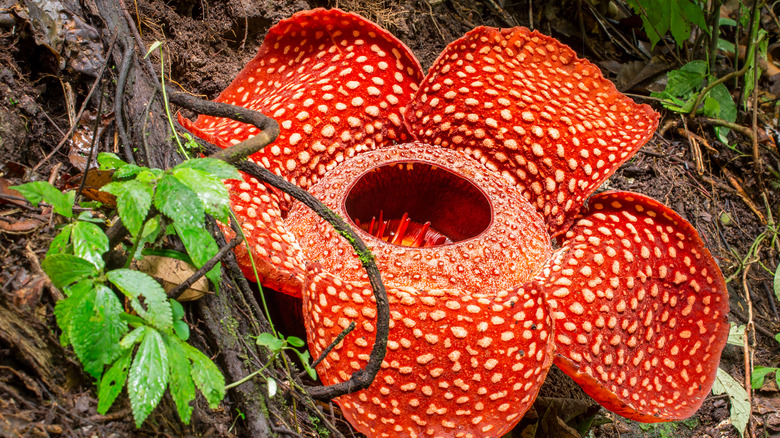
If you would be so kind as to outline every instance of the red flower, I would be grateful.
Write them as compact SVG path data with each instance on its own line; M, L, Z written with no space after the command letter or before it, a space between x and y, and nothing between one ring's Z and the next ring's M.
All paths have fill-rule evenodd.
M448 46L425 77L409 49L384 30L354 14L322 9L299 13L271 28L258 54L217 100L253 108L275 118L282 125L279 139L251 159L303 187L357 226L376 258L390 297L391 327L384 365L370 388L337 399L353 426L370 436L499 436L513 427L533 402L552 362L556 364L605 407L638 421L663 421L684 418L696 412L711 387L728 330L728 300L723 276L691 225L662 204L636 193L616 192L593 195L583 210L584 201L652 136L659 117L648 105L637 105L617 91L595 67L552 38L520 28L502 30L480 27ZM254 180L227 182L266 285L295 295L303 292L309 347L316 358L352 320L358 325L317 368L325 385L340 382L365 365L374 339L376 308L359 260L345 241L316 215ZM225 148L257 133L257 129L234 121L202 116L184 125L200 136ZM562 243L556 250L550 240L562 236Z

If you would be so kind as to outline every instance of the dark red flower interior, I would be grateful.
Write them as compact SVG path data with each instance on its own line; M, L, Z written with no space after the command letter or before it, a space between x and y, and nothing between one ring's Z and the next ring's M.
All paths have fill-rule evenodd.
M377 167L367 172L358 179L347 195L344 206L351 220L370 234L392 243L408 246L430 246L462 241L477 236L487 229L492 219L492 209L486 195L471 182L449 171L427 163L405 161ZM421 244L415 244L419 239Z

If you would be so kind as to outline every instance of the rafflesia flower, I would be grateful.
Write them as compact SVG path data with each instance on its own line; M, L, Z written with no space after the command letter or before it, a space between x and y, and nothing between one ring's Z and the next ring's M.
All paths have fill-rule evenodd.
M659 121L656 112L621 95L597 68L551 37L524 29L477 28L448 46L425 76L409 49L388 32L352 13L321 9L298 13L272 28L256 56L217 100L255 109L276 119L282 127L278 139L251 159L311 192L353 224L372 250L388 290L391 319L387 355L370 388L338 398L346 418L368 436L500 436L515 425L532 404L551 364L555 363L599 403L625 417L648 422L685 418L696 412L711 387L727 332L727 293L721 273L692 226L659 202L631 192L592 193L651 137ZM245 180L227 182L265 285L293 294L302 294L310 352L316 358L353 320L358 325L317 367L324 384L340 383L366 364L375 338L376 306L359 259L345 240L315 214L248 176ZM184 125L203 138L225 148L258 133L256 128L229 120L202 116ZM249 274L246 254L238 254Z

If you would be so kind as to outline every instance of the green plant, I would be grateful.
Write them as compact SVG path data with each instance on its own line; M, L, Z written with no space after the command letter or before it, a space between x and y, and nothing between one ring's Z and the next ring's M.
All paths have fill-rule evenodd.
M112 154L101 154L97 157L102 169L114 169L113 182L103 187L104 191L117 195L117 214L134 240L124 267L107 271L103 256L110 250L108 237L100 226L104 222L85 210L73 221L64 226L52 242L42 266L54 285L67 296L56 304L55 311L63 345L71 345L88 374L97 380L100 414L106 413L122 390L126 386L137 428L141 425L168 388L183 422L188 424L192 411L191 402L199 389L213 409L225 395L224 378L214 363L202 353L187 343L189 328L183 320L184 310L178 302L168 298L159 283L145 273L129 269L131 260L140 256L143 246L167 234L176 234L183 243L196 267L204 266L218 251L216 242L203 226L207 213L225 222L229 221L229 197L221 179L239 177L236 170L222 161L211 159L189 160L169 170L151 169L127 163ZM67 218L73 218L76 192L63 193L45 182L34 182L15 187L34 205L46 200L54 211ZM220 267L219 263L206 274L217 289L220 278Z
M643 27L653 47L657 44L666 33L670 32L678 47L690 37L692 24L709 33L709 29L706 22L704 13L698 1L694 0L627 0L628 5L640 16L643 22Z
M751 378L751 387L754 389L759 389L763 384L766 377L771 373L775 373L775 382L780 389L780 368L776 367L769 367L755 366Z
M716 79L707 73L708 67L705 61L697 60L687 63L679 69L668 72L668 81L664 90L659 93L652 93L652 97L658 97L666 108L679 113L687 114L692 113L697 103L704 103L699 107L694 112L710 117L718 118L730 122L735 122L737 113L737 107L730 93L724 84L718 84L707 91L702 100L699 96L706 84ZM721 141L728 144L726 137L730 129L716 125L715 131Z

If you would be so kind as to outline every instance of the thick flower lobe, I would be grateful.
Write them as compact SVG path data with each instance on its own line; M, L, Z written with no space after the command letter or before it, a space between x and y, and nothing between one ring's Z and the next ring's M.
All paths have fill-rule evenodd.
M653 135L658 123L658 114L646 105L638 105L617 91L614 85L604 78L596 66L585 60L578 59L574 51L552 38L524 28L502 29L479 27L449 45L433 65L409 107L406 120L415 139L424 143L461 150L520 188L525 196L544 217L552 238L565 232L589 195Z
M513 427L532 404L552 362L551 322L543 294L531 288L486 295L452 289L420 290L408 287L387 289L391 310L390 331L387 354L375 381L369 388L337 399L350 423L370 437L425 436L455 436L474 437L501 436ZM304 297L304 313L311 316L305 321L312 355L316 357L354 320L358 325L321 363L317 371L326 385L346 381L351 373L365 366L375 337L376 308L370 286L366 283L346 282L314 265L309 267Z
M357 15L337 10L316 9L299 13L271 28L258 53L216 100L256 110L276 119L281 127L281 133L275 142L249 158L305 189L343 160L360 152L407 140L409 136L402 122L403 112L422 79L421 68L409 49L387 31ZM231 201L240 215L245 218L243 231L253 246L253 255L264 285L300 297L304 270L298 246L288 241L289 234L279 220L290 202L286 195L276 200L272 190L251 177L242 182L231 181ZM180 116L179 121L193 133L223 148L233 145L259 133L256 127L227 119L201 115L193 122ZM244 249L238 251L239 263L249 279L255 279L249 258Z
M583 212L566 236L565 252L555 260L549 275L539 287L546 292L555 321L556 365L572 377L595 399L609 409L626 417L645 422L652 422L684 419L694 414L709 393L728 334L728 296L722 274L693 227L670 209L656 201L636 193L612 192L591 196L587 211Z

